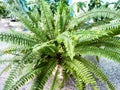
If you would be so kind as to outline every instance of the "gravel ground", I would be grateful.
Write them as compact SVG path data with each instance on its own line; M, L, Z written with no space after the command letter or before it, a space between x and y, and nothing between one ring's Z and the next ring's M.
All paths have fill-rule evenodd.
M111 81L112 81L115 86L116 90L120 90L120 64L117 63L113 61L102 58L100 58L100 63L99 65L104 71L107 75L110 80ZM4 21L0 22L0 31L8 31L9 29L8 24L6 24L10 21ZM0 75L0 90L3 90L3 86L6 79L8 75L8 73L4 73L1 77ZM68 85L67 85L61 90L76 90L74 87L73 82L71 81L69 81ZM52 85L51 84L52 76L48 81L45 87L45 90L49 90L48 86ZM29 90L29 86L31 85L31 82L30 82L26 84L27 85L23 87L19 90ZM7 47L8 45L9 44L1 43L0 44L0 50L2 50L2 49ZM104 84L99 83L101 84L99 84L100 90L106 90L108 89L104 88ZM4 65L0 65L0 71L6 66ZM10 56L6 55L6 56L0 58L9 58L13 56ZM89 86L85 89L87 90L91 90L91 89ZM94 59L93 57L89 57L89 58Z

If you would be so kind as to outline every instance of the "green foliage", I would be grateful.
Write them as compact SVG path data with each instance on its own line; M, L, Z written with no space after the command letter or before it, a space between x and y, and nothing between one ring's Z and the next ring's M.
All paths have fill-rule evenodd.
M91 84L95 85L96 84L94 79L93 78L93 77L90 72L83 64L83 63L80 62L76 60L65 60L65 64L63 65L66 69L70 70L70 72L76 73L77 76L82 79L83 82L87 84ZM86 75L88 76L85 76Z
M81 80L82 79L78 77L74 75L73 75L75 79L75 84L78 90L84 90L85 88L85 83Z
M14 82L14 79L17 75L17 71L18 73L20 66L21 68L21 64L16 64L11 71L10 74L5 83L4 88L3 90L7 90L10 89Z
M26 36L23 34L24 35L16 33L15 32L11 33L6 33L2 32L1 34L0 32L0 40L6 42L10 42L15 44L27 46L31 46L35 44L36 41L32 39L31 39L27 36Z
M66 4L66 0L59 1L55 11L53 12L50 5L46 1L42 0L38 0L35 4L39 7L30 12L25 12L27 11L18 5L20 4L15 2L7 5L11 10L11 12L15 14L24 25L30 32L23 33L17 32L0 32L0 41L7 42L13 44L2 52L2 54L11 54L15 57L7 61L3 60L4 64L6 61L9 65L1 72L3 73L8 67L13 67L8 78L5 83L4 90L16 90L20 88L20 87L24 85L32 79L34 84L31 86L31 90L43 90L45 85L51 74L54 78L50 89L53 90L61 88L64 85L68 78L72 76L75 80L76 88L79 90L83 90L87 85L91 85L92 90L98 90L97 86L96 79L97 78L108 86L111 90L115 90L114 86L111 83L106 76L97 65L96 65L89 60L85 60L83 56L86 55L96 56L103 57L114 60L115 61L120 62L120 36L119 38L120 32L120 12L118 11L105 8L97 9L92 10L78 16L72 16L71 13L73 13L71 7ZM108 21L103 23L94 21L94 18L101 18L101 17L109 19ZM91 26L89 28L86 23L91 20L94 22L88 24ZM52 73L57 66L57 70L54 77ZM59 78L60 74L62 77L62 79ZM61 68L58 67L59 65Z
M82 61L83 63L86 67L88 67L89 70L97 77L104 83L107 81L107 83L109 83L111 84L108 84L108 86L111 90L114 90L115 89L110 81L108 81L107 77L102 71L99 67L98 69L98 66L94 65L93 63L89 61L84 59L85 58L81 58L77 56L76 58L80 59L81 63ZM112 89L111 88L112 86Z
M1 0L0 2L0 17L5 18L8 16L9 12L6 8L3 2Z
M93 55L105 57L109 59L115 60L119 62L120 62L119 59L120 61L120 57L118 52L115 52L105 47L106 48L102 47L104 48L101 48L89 46L87 48L87 45L84 49L84 47L80 47L78 51L79 52L84 55L85 54L89 55ZM106 56L106 54L107 54L107 55Z
M40 74L38 75L37 76L35 80L31 89L32 90L43 90L43 88L46 82L52 73L52 72L55 67L57 63L56 60L51 60L53 61L49 61L47 65L47 66L42 69Z
M74 43L71 37L73 36L69 35L69 32L65 32L63 33L59 36L57 37L58 43L62 43L63 42L65 46L66 50L66 52L71 59L72 60L75 54L74 53Z
M19 89L19 87L23 85L31 79L32 79L36 76L34 75L39 75L40 72L41 74L41 69L43 68L37 68L39 69L32 70L28 72L28 73L24 75L12 86L10 90L15 90Z
M100 17L113 19L114 18L115 19L120 18L120 13L119 15L120 12L113 9L112 10L108 8L98 8L100 9L95 9L87 12L76 17L74 18L76 19L72 19L70 23L68 25L68 29L72 29L76 27L79 28L83 26L80 26L84 24L82 23L84 23L91 19L91 18L95 18Z

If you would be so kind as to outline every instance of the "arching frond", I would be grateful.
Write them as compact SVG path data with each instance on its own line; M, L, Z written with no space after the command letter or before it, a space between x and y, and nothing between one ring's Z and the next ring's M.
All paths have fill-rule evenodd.
M34 33L35 33L36 36L41 38L39 40L41 41L45 41L46 39L45 35L41 29L42 28L36 27L37 26L33 24L35 23L30 20L29 21L29 17L22 15L19 13L17 13L17 15L26 28L30 31ZM28 24L28 22L29 22L29 23Z
M20 60L0 60L0 64L10 63L13 62L11 63L16 63Z
M92 75L86 66L83 66L85 65L75 59L73 60L65 60L64 65L63 63L64 68L65 68L71 72L74 73L75 72L77 76L78 77L82 79L82 80L85 84L89 84L96 85L96 81L94 79Z
M2 59L1 57L0 64L10 64L11 62L11 65L15 63L18 63L22 57L20 56L14 56L10 58L4 58ZM9 54L8 53L8 55L9 55Z
M120 24L120 20L119 19L115 19L117 20L113 20L108 22L101 21L97 22L93 22L88 24L84 23L86 24L83 24L83 27L78 27L82 30L108 30L118 28L118 27Z
M78 61L82 62L90 71L92 73L100 80L103 82L101 83L106 83L106 81L108 86L111 90L115 90L115 88L112 84L108 79L106 75L104 73L98 66L94 64L90 61L83 58L79 56L76 56L78 57L74 57L78 59ZM82 82L81 81L81 83L82 83ZM111 89L111 87L112 87L112 88Z
M100 47L101 46L108 50L118 53L120 53L120 48L119 50L120 46L119 44L120 44L120 43L112 43L111 41L102 41L104 42L96 43L95 46L99 46Z
M115 52L113 52L113 51L106 48L100 48L94 47L90 46L92 47L84 46L86 47L81 47L76 50L77 52L78 53L82 55L94 55L103 57L114 60L118 62L120 62L120 57L119 53Z
M2 32L0 34L0 40L5 42L9 42L15 44L27 46L31 46L35 44L37 42L29 38L19 34L14 33L16 34L12 33L8 33Z
M69 24L69 25L68 29L72 29L76 26L77 26L86 21L92 18L99 17L105 17L106 19L106 17L114 19L120 18L120 14L119 11L112 10L105 8L98 8L100 9L95 9L81 15L72 20Z
M9 76L5 82L5 84L3 90L7 90L10 89L14 82L14 80L17 75L17 71L19 71L19 69L21 66L21 64L17 64L15 65L14 63L14 66L9 75Z
M65 5L64 0L60 2L59 3L59 4L57 8L57 11L55 15L55 33L54 31L55 35L56 36L57 36L61 33L65 31L66 31L68 23L71 18L70 15L70 11L66 4Z
M120 29L119 31L120 26L118 26L118 28L107 30L99 30L101 31L97 30L85 30L79 31L76 33L75 31L75 35L74 33L73 37L76 41L77 39L78 44L77 42L78 46L80 44L81 45L86 43L87 44L88 44L97 40L103 39L104 38L111 37L115 35L119 35L120 33Z
M17 16L27 29L34 33L38 36L41 34L42 36L42 32L40 32L40 28L38 28L38 23L37 21L40 21L37 19L37 20L36 22L35 18L33 17L36 17L31 14L34 12L26 12L23 8L22 10L23 6L22 8L17 1L13 1L13 3L11 4L6 4L7 9L11 11L10 12L14 15ZM36 13L36 14L40 15L37 13Z
M43 67L41 68L39 68L35 70L30 71L26 74L21 77L10 89L11 90L17 90L18 89L31 79L33 79L35 76L40 74L41 70ZM45 67L45 66L44 65L44 67Z
M109 38L105 38L98 40L94 41L96 42L91 42L91 43L87 45L96 46L96 45L99 46L103 46L110 47L114 47L119 48L120 46L120 40L118 39L116 38L118 37L107 37Z
M32 48L27 46L22 46L18 45L20 46L13 44L11 45L10 45L1 52L4 54L8 54L18 56L22 56L22 55L27 53L27 51L28 51Z
M115 45L118 49L120 46L120 37L116 37L118 36L114 37L111 37L99 40L102 44L102 42L108 43L112 45L112 43L114 47Z
M82 80L82 79L75 75L77 74L75 73L74 72L73 76L75 80L75 84L77 89L80 90L84 90L85 89L85 85L86 85Z
M32 88L31 86L31 90L43 90L44 86L46 82L50 76L53 70L56 66L57 63L56 60L52 60L49 62L48 63L45 68L42 69L41 72L36 78L34 82Z
M17 63L15 63L11 71L10 72L9 76L6 81L4 86L3 90L7 90L11 88L11 87L14 83L15 79L18 74L19 70L24 67L25 63L25 61L28 57L30 53L29 52L23 56L21 60L19 58L20 61Z
M95 27L92 28L92 30L106 30L117 29L120 24L120 22L112 22L108 24L99 25Z
M50 40L50 41L42 43L43 44L36 44L33 48L33 52L37 52L46 47L55 46L52 44L50 44L54 42L54 40Z
M112 83L108 81L107 83L108 87L109 90L115 90L115 88Z
M87 46L89 46L102 47L103 47L115 52L120 53L120 49L119 51L120 46L120 42L119 37L107 37L109 38L105 38L93 41L89 43L84 44ZM78 47L80 46L78 45L77 45Z
M24 59L21 59L21 62L25 63L23 64L28 64L33 62L37 57L36 53L32 53L31 49L30 51L28 51L25 55L24 57L23 55Z
M44 32L45 30L46 36L47 34L50 39L53 39L53 34L54 36L53 32L54 28L54 20L52 12L50 9L50 6L47 4L48 3L43 0L39 0L39 6L41 13L41 23L44 25L41 27L43 30ZM43 27L44 27L44 28L43 29Z

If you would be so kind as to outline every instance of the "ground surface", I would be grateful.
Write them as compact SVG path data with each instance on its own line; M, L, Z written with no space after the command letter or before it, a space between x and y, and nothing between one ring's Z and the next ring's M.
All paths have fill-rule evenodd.
M100 65L99 65L104 71L108 76L109 78L114 84L116 88L116 90L120 90L120 64L113 62L113 61L102 58L100 58ZM11 23L9 27L8 22L10 21L6 20L2 20L1 22L0 20L0 32L3 31L8 31L10 27L11 27L19 31L21 31L21 29L17 27L21 27L21 26L20 24L12 23ZM9 74L5 73L1 76L0 77L0 90L3 90L3 86L6 79L8 75ZM71 81L61 90L75 90L74 86L72 81ZM46 87L45 85L45 90L49 90L48 86L52 85L51 84L51 82L52 78L51 77L48 81ZM31 85L30 81L27 85L26 83L26 86L23 87L19 90L30 90L27 88ZM2 50L4 48L8 46L8 45L4 43L0 43L0 50ZM99 84L100 90L107 90L106 87L105 89L103 84ZM3 58L7 58L12 57L7 55L3 57L0 57L0 59ZM4 65L0 65L0 71L6 66ZM87 90L91 90L89 86L88 85ZM94 59L93 57L89 57L89 58Z

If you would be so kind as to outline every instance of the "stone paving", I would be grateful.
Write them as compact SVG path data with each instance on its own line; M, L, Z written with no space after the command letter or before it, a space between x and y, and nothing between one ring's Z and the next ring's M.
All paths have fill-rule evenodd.
M109 77L110 81L112 81L115 86L116 90L120 90L120 64L117 63L113 61L102 58L100 58L100 63L99 65L104 71L107 75ZM16 26L8 25L9 21L10 20L6 21L8 20L4 20L1 22L0 20L0 32L3 31L8 31L9 29L9 27L14 27L12 28L16 29L16 27L19 32L21 29ZM0 75L0 90L3 90L3 86L6 79L8 75L8 73L4 73L1 77ZM75 86L72 84L74 82L70 81L69 81L68 85L67 85L62 89L60 90L77 90L73 87ZM20 89L18 90L29 90L29 88L31 84L31 82L30 82L25 85L27 86L24 86ZM48 86L52 85L51 84L52 76L48 81L46 85L44 90L49 90ZM9 45L5 43L0 43L0 50L2 50L2 49L7 47ZM100 86L99 84L100 90L106 90L108 89L104 88L104 84L100 84ZM0 71L6 66L4 65L0 65ZM9 56L7 55L3 57L8 58L12 57L13 56ZM89 86L85 89L87 90L91 90L91 89ZM15 24L18 25L20 27L22 26L19 24ZM93 57L89 57L89 58L94 59Z

